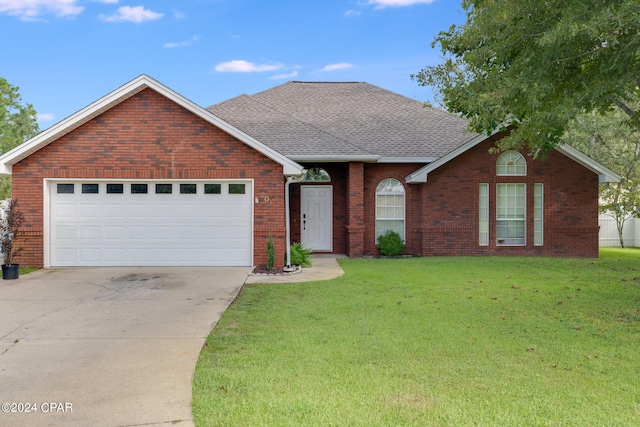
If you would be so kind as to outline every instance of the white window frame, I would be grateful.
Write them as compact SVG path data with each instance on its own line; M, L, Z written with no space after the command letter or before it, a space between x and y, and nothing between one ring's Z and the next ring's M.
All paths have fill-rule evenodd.
M544 242L544 184L540 183L535 183L534 186L534 246L543 246Z
M399 180L392 178L385 178L376 186L376 240L382 235L389 230L396 231L401 237L403 241L406 241L405 235L406 221L406 193L404 185ZM390 222L396 223L395 227L388 227Z
M479 246L489 246L489 229L490 225L489 216L489 183L480 183L479 186Z
M498 246L526 246L526 193L526 184L522 183L498 183L496 186L496 242ZM522 237L509 236L509 231L518 229L522 228ZM507 235L502 235L503 230L507 230Z
M500 155L496 162L496 176L527 176L526 160L522 154L513 150L509 150Z

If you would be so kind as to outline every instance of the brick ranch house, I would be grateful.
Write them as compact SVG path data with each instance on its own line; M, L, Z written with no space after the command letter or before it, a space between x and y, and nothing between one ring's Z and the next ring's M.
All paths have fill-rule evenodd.
M289 82L254 95L243 95L204 109L146 75L141 75L0 157L0 174L13 176L13 195L26 219L17 244L25 249L16 260L24 266L239 266L266 265L268 236L275 238L276 265L285 265L287 241L299 241L316 252L348 254L351 258L377 254L376 237L390 229L399 232L406 242L405 253L420 255L505 255L598 257L598 183L618 180L618 175L569 146L559 146L542 162L515 151L489 155L489 150L503 134L489 136L468 134L464 119L366 83Z

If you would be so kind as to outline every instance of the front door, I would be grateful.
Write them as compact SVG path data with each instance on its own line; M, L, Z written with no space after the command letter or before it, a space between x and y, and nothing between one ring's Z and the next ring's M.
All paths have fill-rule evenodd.
M314 185L312 186L301 186L301 241L302 245L314 251L327 252L332 251L332 186L328 185Z

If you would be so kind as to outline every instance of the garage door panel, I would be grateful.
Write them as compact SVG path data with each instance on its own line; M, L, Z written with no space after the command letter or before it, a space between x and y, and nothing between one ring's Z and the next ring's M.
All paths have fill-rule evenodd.
M122 247L117 248L105 248L103 251L103 258L108 264L113 265L125 265L126 256L126 248Z
M176 216L174 204L161 203L163 204L154 204L154 211L152 217L155 218L173 218Z
M101 206L98 204L93 204L91 205L79 205L79 218L101 218Z
M56 210L54 213L57 218L64 219L73 219L77 218L76 203L69 203L61 204L63 203L56 205Z
M106 219L122 219L126 218L127 206L121 203L116 204L114 203L106 203L104 206L104 215Z
M179 182L173 184L173 194L155 194L155 182L147 182L149 193L131 193L131 183L124 183L121 194L106 194L106 183L100 183L98 193L84 194L80 191L82 182L76 182L74 194L56 194L56 183L50 182L50 218L51 226L50 258L52 266L96 266L105 265L160 266L164 265L225 266L248 266L252 264L252 215L253 197L250 181L242 181L246 194L228 194L228 182L220 182L221 194L204 194L204 182L197 183L196 192L180 194Z
M122 226L103 226L104 234L104 240L111 241L124 241L126 234L126 227Z
M141 219L139 218L145 219L149 219L150 217L150 206L147 204L143 205L139 205L133 204L129 206L129 217L132 218Z
M153 233L155 240L159 241L166 240L173 240L175 237L174 230L176 229L172 226L153 226Z
M55 259L60 263L71 262L76 262L76 249L74 248L65 248L63 247L58 250L55 255Z
M101 240L102 235L100 226L80 226L79 228L80 234L79 238L82 240Z
M102 255L102 250L99 248L86 248L79 250L79 258L81 262L100 262Z

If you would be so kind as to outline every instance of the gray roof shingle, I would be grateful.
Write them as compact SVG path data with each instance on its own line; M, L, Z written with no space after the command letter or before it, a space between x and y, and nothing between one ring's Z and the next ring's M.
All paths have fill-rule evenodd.
M212 113L284 155L297 158L325 156L340 156L349 157L378 156L386 158L438 158L456 148L473 137L467 130L466 120L445 111L425 106L420 102L367 83L357 82L332 83L326 82L300 82L292 81L253 95L242 95L222 102L206 109Z

